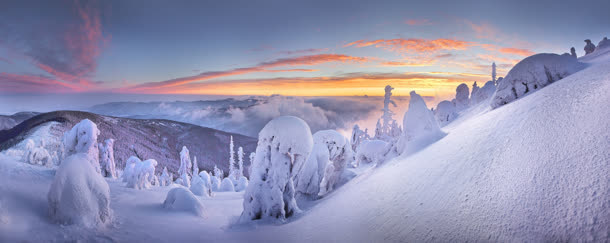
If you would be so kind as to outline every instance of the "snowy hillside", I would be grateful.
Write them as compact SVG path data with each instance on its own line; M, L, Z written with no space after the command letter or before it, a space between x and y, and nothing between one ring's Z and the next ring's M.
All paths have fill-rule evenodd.
M233 136L237 147L242 146L247 154L255 150L256 139L242 135L223 132L217 130L179 122L164 120L143 120L102 116L91 113L72 111L58 111L41 114L30 119L10 130L0 131L0 151L4 151L19 143L39 127L52 121L59 122L59 124L51 126L50 135L45 138L45 147L58 148L62 135L75 124L81 120L87 118L93 121L100 127L101 133L99 141L103 141L109 138L115 139L114 152L118 168L123 168L127 159L131 156L138 156L144 159L154 158L158 160L161 168L166 165L170 173L174 173L178 170L180 149L185 145L191 150L191 154L198 157L198 162L201 169L211 171L215 165L228 172L229 146L230 137ZM40 143L40 137L34 139L36 144ZM245 160L247 167L250 160ZM211 153L207 151L216 151Z
M13 158L0 154L0 241L7 242L26 240L37 242L56 241L117 242L187 242L202 241L225 242L457 242L466 241L515 242L572 241L603 242L610 240L610 109L610 57L600 54L593 60L578 60L591 64L585 68L518 99L492 110L488 100L463 111L458 118L442 129L446 135L418 152L396 158L376 168L359 168L359 176L317 201L298 207L305 212L292 218L285 224L238 223L244 204L244 192L216 192L213 197L195 197L185 189L174 190L166 200L169 191L180 186L156 187L146 190L135 190L116 179L107 179L110 191L110 207L113 212L113 221L104 228L90 229L75 225L61 226L50 222L46 195L55 176L54 170L18 162ZM129 136L145 131L150 135L161 126L187 126L158 120L142 124L135 121L91 115L85 116L97 123L101 131L129 132ZM292 151L289 147L302 142L310 145L309 134L291 127L286 138L290 146L279 147L270 153L274 161L300 161L301 151ZM183 195L179 209L164 207L164 202L176 200L178 191ZM265 182L284 178L277 172L271 180L262 175L253 185L270 185ZM255 172L263 172L267 155L262 153L255 161L261 161ZM277 137L264 132L267 142ZM178 133L183 142L188 140L186 133ZM285 210L270 203L272 210ZM261 150L273 148L265 142ZM269 190L279 192L287 187ZM163 156L150 156L160 161ZM196 213L184 212L194 208ZM149 126L154 130L140 130Z

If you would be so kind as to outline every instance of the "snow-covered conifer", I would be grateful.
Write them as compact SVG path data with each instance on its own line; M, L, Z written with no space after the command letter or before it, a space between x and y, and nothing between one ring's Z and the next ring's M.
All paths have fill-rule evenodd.
M464 83L462 83L456 88L455 105L456 109L458 112L468 108L469 104L469 90L468 86ZM405 129L404 126L403 129Z
M164 167L163 171L160 178L159 177L160 185L163 186L168 186L172 184L173 180L173 176L169 173L168 172L166 167Z
M112 178L116 178L117 176L115 160L114 155L114 139L106 139L103 144L101 143L99 144L100 150L100 156L101 160L100 161L102 173L103 176Z
M237 175L238 176L237 180L239 180L240 177L244 175L243 170L243 158L244 154L243 149L241 146L238 149L238 158Z
M225 192L234 192L235 190L233 182L230 178L227 177L222 180L220 188L220 191Z
M187 147L183 146L181 151L180 154L180 166L178 172L179 178L181 178L182 185L188 187L190 186L190 178L189 173L191 173L192 165L192 164L189 151Z
M72 127L72 129L65 133L62 140L62 144L64 151L64 158L77 153L83 153L87 154L89 161L97 173L101 173L101 170L99 162L99 151L97 138L100 133L95 123L88 119L84 119Z

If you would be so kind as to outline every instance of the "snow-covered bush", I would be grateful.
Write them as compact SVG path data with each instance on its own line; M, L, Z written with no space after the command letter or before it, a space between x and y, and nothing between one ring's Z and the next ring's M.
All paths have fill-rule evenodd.
M123 178L123 182L128 182L134 172L135 168L137 164L141 163L141 161L138 157L134 156L131 156L126 162L125 169L124 167L122 178Z
M189 151L186 146L183 146L181 151L180 154L180 166L178 172L179 178L181 179L179 184L181 184L186 187L190 187L190 178L189 174L191 170L192 166L192 164Z
M220 191L225 192L234 192L235 190L233 181L229 178L227 177L222 180L220 187Z
M364 140L360 145L357 150L356 157L356 166L358 166L362 163L371 163L378 164L382 163L385 159L385 155L387 154L390 149L389 143L381 140ZM324 170L327 168L320 168Z
M160 186L168 186L172 184L173 180L173 176L169 173L168 172L166 167L164 167L163 171L159 179L159 182Z
M462 83L456 88L455 105L456 109L458 112L468 108L469 104L469 90L468 86L464 83ZM414 92L413 90L412 93Z
M37 147L35 146L33 140L29 139L28 139L26 143L26 147L27 151L26 153L27 157L26 161L31 164L35 165L39 165L46 166L48 167L53 165L54 157L49 154L48 150L44 148L44 143L45 142L41 141L41 145Z
M434 114L436 119L441 126L443 126L449 123L454 120L458 117L454 104L449 101L446 101L446 100L439 103L434 111Z
M568 76L585 68L585 64L578 62L578 60L568 55L548 54L544 53L534 55L526 58L521 61L512 68L503 80L498 83L497 90L492 99L491 106L494 108L504 105L524 96L530 92L534 92L552 83Z
M354 162L354 154L348 140L335 130L324 130L316 132L313 136L314 146L309 157L313 157L313 159L307 159L303 165L298 165L294 178L295 188L298 193L302 193L314 196L318 195L319 189L316 191L315 185L309 185L318 179L318 184L322 178L321 176L325 176L324 192L328 192L332 190L336 182L347 166L347 164ZM328 173L320 174L320 169L325 169L328 163L332 164L333 171ZM317 159L328 160L329 162L320 161ZM306 185L299 185L302 180ZM322 155L325 151L328 155ZM319 144L323 146L316 146ZM325 150L323 151L316 151L318 150ZM324 166L323 168L319 166Z
M302 119L291 116L282 116L272 120L260 131L256 150L255 161L250 178L250 182L244 194L243 211L240 217L241 222L263 219L276 220L282 221L300 211L296 203L294 187L292 177L293 169L295 165L303 164L308 158L313 146L313 140L309 126Z
M205 196L209 197L212 196L212 192L209 177L205 178L208 180L206 180L198 175L194 175L192 179L190 188L189 188L193 194L200 196Z
M163 208L174 211L181 211L190 213L196 216L203 217L205 210L204 206L198 198L189 190L183 187L178 187L172 189L169 191L165 200L163 203Z
M99 161L99 152L97 138L100 133L95 123L88 119L84 119L78 123L69 131L65 133L62 140L62 144L64 153L62 157L64 158L77 153L84 153L88 155L89 161L97 173L101 173Z
M248 179L244 176L241 176L239 179L235 188L235 191L240 192L240 191L244 191L247 187L249 183Z
M117 177L115 160L114 155L114 139L106 139L104 143L99 143L100 153L100 162L102 175L106 177L116 178Z
M155 168L159 162L153 159L149 159L144 161L143 161L136 164L127 182L127 187L137 189L146 189L150 188L154 185L159 185L158 179L155 175Z
M86 227L96 227L104 225L111 221L112 216L112 212L110 208L110 192L108 184L101 175L91 166L89 154L84 153L78 153L69 156L63 161L57 170L49 191L48 196L49 210L51 218L56 222L63 224L75 224L82 225Z

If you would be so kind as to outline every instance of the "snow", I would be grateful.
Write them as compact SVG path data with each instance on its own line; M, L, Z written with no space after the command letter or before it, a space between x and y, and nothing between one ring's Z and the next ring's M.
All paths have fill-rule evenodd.
M139 190L144 189L149 189L154 185L158 186L159 184L157 177L155 175L155 168L159 162L153 159L148 159L148 160L137 162L128 177L126 186L130 188L139 189Z
M435 117L439 124L439 125L443 126L449 123L457 118L458 114L456 111L455 106L452 102L446 100L439 103L434 111L434 113Z
M440 128L438 123L432 112L427 108L426 104L421 96L415 93L415 91L411 91L410 96L410 100L408 109L404 116L403 123L403 127L404 133L398 142L396 146L395 145L398 154L410 154L417 151L431 143L432 143L444 136L444 132Z
M316 155L310 154L316 158L311 161L308 159L303 167L314 167L305 169L308 175L304 180L307 186L305 186L304 191L309 191L314 193L315 196L321 190L314 188L307 189L307 187L314 186L309 184L315 181L315 176L320 180L325 179L322 195L332 190L349 163L350 165L355 159L355 157L350 144L348 140L335 130L322 130L317 132L313 135L314 147L320 143L328 155L320 155L321 151L316 151ZM319 161L326 159L332 164L332 170L329 169L329 173L318 174L321 170L325 172L328 162ZM300 173L295 174L295 187L298 191L299 186L298 185L301 179L297 178Z
M182 187L178 187L172 189L169 191L165 200L163 203L163 208L173 211L178 211L187 212L192 214L196 216L203 217L205 212L204 206L199 199L193 195L190 191Z
M103 144L101 143L98 145L100 150L100 162L102 173L105 177L117 178L116 166L114 156L114 139L106 139L104 143Z
M248 179L244 176L240 176L239 180L238 180L236 188L235 186L235 191L239 192L244 191L247 187L249 183Z
M455 106L457 111L461 111L469 107L469 96L470 94L468 86L464 83L461 84L456 87Z
M122 177L123 182L127 182L132 179L132 174L135 173L135 168L137 164L141 163L141 161L138 157L134 156L132 156L128 158L126 162L126 165L123 171Z
M109 206L110 202L110 190L108 185L101 175L95 171L89 162L90 160L87 153L78 153L68 157L62 162L57 171L52 183L48 194L49 214L53 221L62 224L76 224L88 227L97 227L102 226L110 222L112 218L112 212Z
M173 182L173 176L168 172L166 167L165 166L160 177L159 176L159 180L160 186L168 186L172 184Z
M494 108L504 105L535 91L541 89L550 84L581 70L587 66L569 55L562 55L543 53L531 56L524 59L515 65L509 72L503 80L498 83L497 90L492 99L491 106Z
M364 140L360 145L357 150L356 159L356 165L358 166L363 163L369 163L378 164L382 163L385 159L385 155L389 152L391 146L387 142L379 140Z
M97 138L100 133L95 123L88 119L84 119L72 127L72 129L65 133L63 137L63 145L64 153L62 157L66 158L71 155L78 153L83 153L87 154L89 161L97 172L101 174L101 170L99 162L99 152Z
M224 192L234 192L235 190L233 181L229 178L227 177L222 180L219 191Z
M192 168L192 164L189 151L187 147L183 146L181 151L180 154L180 166L178 172L179 178L181 179L179 184L181 184L186 187L190 187L190 183L191 177L187 174L189 174Z
M330 163L330 156L326 144L320 143L315 143L307 161L296 174L293 179L297 198L301 198L304 197L312 199L317 199L320 189L320 184L325 174L326 168Z
M179 213L163 208L166 195L178 185L140 190L127 189L120 181L108 178L113 219L106 229L88 229L71 225L59 226L49 220L46 194L54 177L54 169L18 162L19 158L0 155L0 222L0 242L7 242L152 242L192 242L196 241L233 242L255 241L262 242L425 242L433 241L450 242L460 241L513 242L571 241L606 242L610 236L609 179L610 169L609 132L610 102L610 64L606 56L585 61L592 65L540 90L494 110L467 110L456 120L443 128L446 136L415 153L398 157L375 168L359 171L360 175L318 201L288 224L276 225L234 225L242 212L244 192L220 192L214 198L194 197L206 206L205 217L200 217L190 211Z
M302 119L291 116L283 116L271 120L259 133L254 165L252 171L251 180L245 192L243 206L244 211L240 217L240 222L247 222L253 220L259 220L282 221L300 211L296 203L293 179L293 166L297 168L306 161L312 149L313 140L309 126Z

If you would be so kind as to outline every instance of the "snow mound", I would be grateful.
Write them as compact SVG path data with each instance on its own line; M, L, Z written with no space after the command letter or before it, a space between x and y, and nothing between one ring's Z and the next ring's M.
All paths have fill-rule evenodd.
M534 55L526 58L515 65L498 85L497 90L492 99L491 106L494 108L504 105L524 96L530 92L534 92L552 83L562 79L570 75L583 69L587 66L579 61L575 58L569 55L561 55L544 53Z
M458 115L456 111L455 106L452 102L446 100L439 103L434 111L434 114L436 119L441 126L443 126L447 124L456 119Z
M77 153L66 158L58 168L50 188L48 195L49 211L52 219L56 222L63 224L75 224L82 225L86 227L96 227L104 225L111 221L112 212L109 206L110 202L110 190L108 184L100 174L96 172L89 162L90 160L89 156L84 153Z
M205 212L205 208L199 199L197 199L193 193L189 190L183 187L178 187L172 189L169 191L165 200L163 203L163 207L168 210L174 211L178 211L187 212L199 217L203 217Z
M220 187L220 191L223 192L234 192L235 190L233 181L229 178L227 177L222 180Z
M63 157L67 157L74 154L79 153L83 153L87 154L89 161L97 172L101 174L101 170L99 162L99 152L97 138L99 136L100 132L97 127L97 125L88 119L84 119L72 127L72 129L65 133L63 137L63 145L64 153Z
M371 163L378 164L382 163L385 159L385 155L389 152L390 148L390 144L384 141L380 140L364 140L360 145L357 150L356 161L356 165L358 166L362 163Z
M205 180L199 176L193 176L191 183L190 189L192 193L198 196L204 196L211 197L212 195L211 186L208 178Z
M244 191L247 187L249 183L248 179L244 176L240 176L239 180L238 180L236 188L235 186L235 191L239 192Z
M302 165L309 156L313 145L313 140L309 126L302 119L291 116L283 116L271 120L259 133L257 148L250 182L244 194L243 211L240 218L241 222L263 219L276 220L282 221L301 211L296 204L292 170L294 165Z

